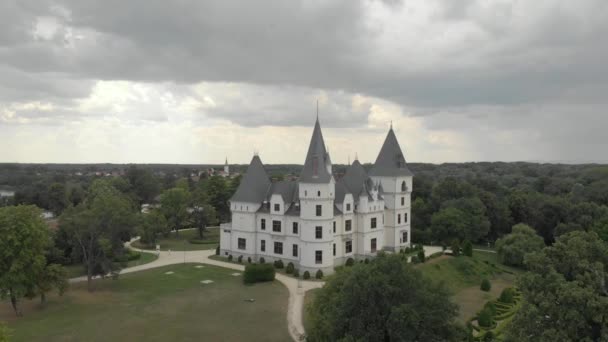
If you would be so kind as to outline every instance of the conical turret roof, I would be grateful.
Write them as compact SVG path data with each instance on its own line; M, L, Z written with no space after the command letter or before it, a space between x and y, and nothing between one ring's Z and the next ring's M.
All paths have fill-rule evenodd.
M319 121L317 118L311 139L304 166L301 173L299 181L303 183L328 183L331 179L331 162L329 158L323 138Z
M238 202L259 203L263 201L271 183L259 156L255 155L252 159L242 180L234 195L232 196L231 201Z
M383 176L387 177L406 176L413 176L412 172L408 168L405 158L392 128L391 127L381 149L374 165L370 172L370 176Z

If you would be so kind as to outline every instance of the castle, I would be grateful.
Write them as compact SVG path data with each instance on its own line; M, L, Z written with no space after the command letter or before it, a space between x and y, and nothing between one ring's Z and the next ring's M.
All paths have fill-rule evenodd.
M411 237L410 219L412 182L413 175L407 166L404 156L391 126L375 163L368 174L357 159L348 167L343 177L336 180L332 172L332 165L317 118L303 168L298 181L285 181L271 182L258 155L254 156L236 192L230 200L232 222L221 225L220 242L220 255L247 258L257 261L263 257L266 262L281 260L286 264L292 262L301 272L322 270L326 274L333 273L334 267L344 264L349 258L359 260L374 257L378 251L398 251L410 245Z

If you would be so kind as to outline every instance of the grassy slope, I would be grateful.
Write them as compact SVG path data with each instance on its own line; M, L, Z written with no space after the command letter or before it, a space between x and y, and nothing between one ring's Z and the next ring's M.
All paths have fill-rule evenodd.
M204 241L209 242L204 244L194 244L189 242L190 239L198 239L199 235L198 230L196 229L181 230L177 236L174 231L167 237L161 237L157 242L163 251L169 250L176 251L183 251L215 249L219 244L219 228L208 228L204 235ZM145 249L155 249L155 246L150 246L142 245L137 241L132 244L133 247Z
M36 301L23 303L24 318L15 319L6 301L0 307L0 321L5 320L14 332L13 341L131 341L135 340L156 341L196 341L200 340L217 341L247 340L252 341L286 341L290 339L287 328L285 311L287 307L288 290L277 282L243 286L241 277L232 276L233 270L210 266L198 269L192 264L171 266L125 275L114 281L109 279L96 282L97 290L91 294L84 289L84 284L75 285L64 297L51 296L46 308L40 309ZM213 284L201 286L200 281L206 279L215 280ZM243 300L250 298L257 299L252 303ZM166 276L168 270L176 273Z

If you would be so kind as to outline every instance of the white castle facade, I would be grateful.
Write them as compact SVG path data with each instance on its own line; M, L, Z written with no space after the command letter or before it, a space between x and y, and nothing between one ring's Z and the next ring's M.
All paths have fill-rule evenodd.
M333 174L331 161L324 142L320 125L317 118L303 169L298 181L287 181L271 182L259 157L254 156L237 190L230 201L232 221L221 225L220 242L220 254L226 256L231 255L235 258L242 255L245 261L249 257L256 262L263 257L267 263L280 259L286 264L292 262L301 272L322 270L326 274L333 273L334 267L344 264L349 258L356 260L374 257L380 250L397 251L410 245L411 238L410 217L412 182L413 175L408 168L392 127L389 131L375 163L368 174L357 159L348 167L343 177L336 180Z

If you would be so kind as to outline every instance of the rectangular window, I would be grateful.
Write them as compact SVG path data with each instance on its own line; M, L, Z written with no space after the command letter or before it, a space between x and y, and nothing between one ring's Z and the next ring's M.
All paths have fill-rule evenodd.
M274 253L277 254L282 255L283 251L283 243L281 242L274 242Z
M407 223L408 221L408 214L406 213L404 213L404 223Z
M398 214L397 219L398 222L396 223L400 224L401 222L401 214Z
M350 211L351 209L351 205L352 204L348 203L346 205L346 211Z
M408 231L403 231L402 234L402 243L407 243L408 241Z
M315 263L317 264L321 264L322 262L322 251L318 250L316 251L315 252Z
M374 216L374 218L371 218L370 226L372 229L377 227L377 220Z
M352 241L346 241L345 244L345 253L352 253Z
M273 227L273 232L281 232L281 221L275 220L272 221Z
M322 205L316 205L316 216L322 216Z
M322 239L322 228L321 226L317 226L316 228L315 226L315 238L318 239Z
M292 233L294 234L298 234L298 224L297 222L293 222Z
M345 231L351 231L352 227L352 221L350 220L346 220L345 223Z
M405 202L405 197L401 197L401 205L404 206Z
M247 249L246 248L246 239L244 238L238 238L238 249L243 250Z
M377 242L376 238L372 238L371 241L371 251L372 253L376 252L377 248Z
M298 255L298 246L297 244L293 244L292 249L292 255L293 257L297 257Z
M333 256L336 256L336 245L334 242L333 247Z
M279 210L280 212L280 204L274 204L274 211L278 212Z
M264 230L266 229L266 221L265 219L261 219L261 229Z
M261 252L265 252L266 250L266 245L265 240L261 240L261 246L260 244Z
M333 232L335 235L336 231L336 223L337 222L333 221Z

